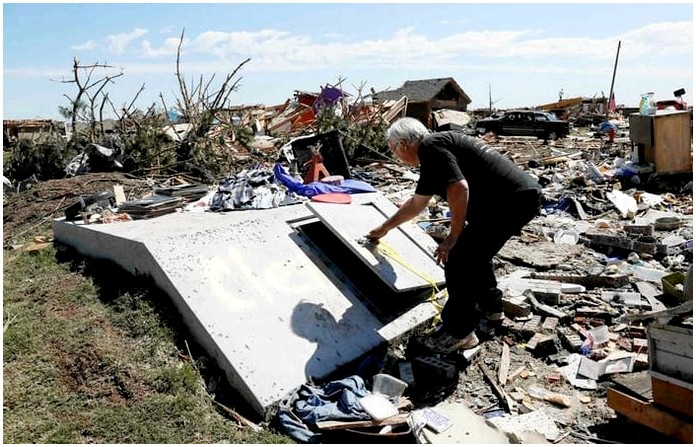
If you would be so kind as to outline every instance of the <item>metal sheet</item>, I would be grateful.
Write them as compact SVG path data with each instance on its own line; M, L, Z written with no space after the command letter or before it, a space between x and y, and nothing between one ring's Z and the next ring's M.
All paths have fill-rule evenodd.
M444 271L435 261L433 255L417 244L404 228L399 227L392 230L375 245L362 245L358 241L387 218L388 214L374 203L360 204L352 204L308 203L307 205L324 224L335 234L355 253L390 287L396 292L401 292L444 284Z

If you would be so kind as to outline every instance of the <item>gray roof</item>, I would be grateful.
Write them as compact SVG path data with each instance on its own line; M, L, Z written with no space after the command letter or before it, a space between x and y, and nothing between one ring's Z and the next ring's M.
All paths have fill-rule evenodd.
M448 78L441 78L411 81L406 81L403 86L397 89L393 90L379 92L374 94L374 99L379 102L390 100L397 100L404 96L406 96L410 102L429 101L435 98L449 83L464 99L468 104L472 101L456 82L452 77Z

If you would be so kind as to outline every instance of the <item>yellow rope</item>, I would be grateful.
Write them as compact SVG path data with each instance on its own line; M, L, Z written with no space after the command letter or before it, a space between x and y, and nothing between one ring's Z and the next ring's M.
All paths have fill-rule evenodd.
M443 307L437 301L437 296L440 291L435 280L424 272L421 272L415 269L400 255L389 245L381 240L377 243L376 247L379 252L385 256L395 261L411 272L423 279L431 285L431 294L427 301L431 303L438 312L434 319L433 325L436 325L440 320L440 313Z

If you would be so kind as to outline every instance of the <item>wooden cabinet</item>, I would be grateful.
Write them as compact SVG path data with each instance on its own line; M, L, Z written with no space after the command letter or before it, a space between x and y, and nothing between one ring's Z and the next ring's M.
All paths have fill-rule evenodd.
M636 113L629 116L629 131L632 142L637 145L639 163L653 163L655 167L655 172L659 174L674 174L692 172L692 120L691 113L687 111L659 111L654 115L641 115Z

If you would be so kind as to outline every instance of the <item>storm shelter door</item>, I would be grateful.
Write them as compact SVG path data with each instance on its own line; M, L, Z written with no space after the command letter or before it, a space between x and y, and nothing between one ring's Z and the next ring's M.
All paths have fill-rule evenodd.
M419 237L427 236L419 227L404 225L392 230L376 244L362 244L358 242L372 229L376 227L389 216L374 203L358 204L338 204L310 202L306 204L321 221L385 282L395 292L402 292L430 287L434 284L439 287L444 284L444 271L436 262L432 254L426 251L424 247L418 244ZM423 234L412 234L419 231Z

